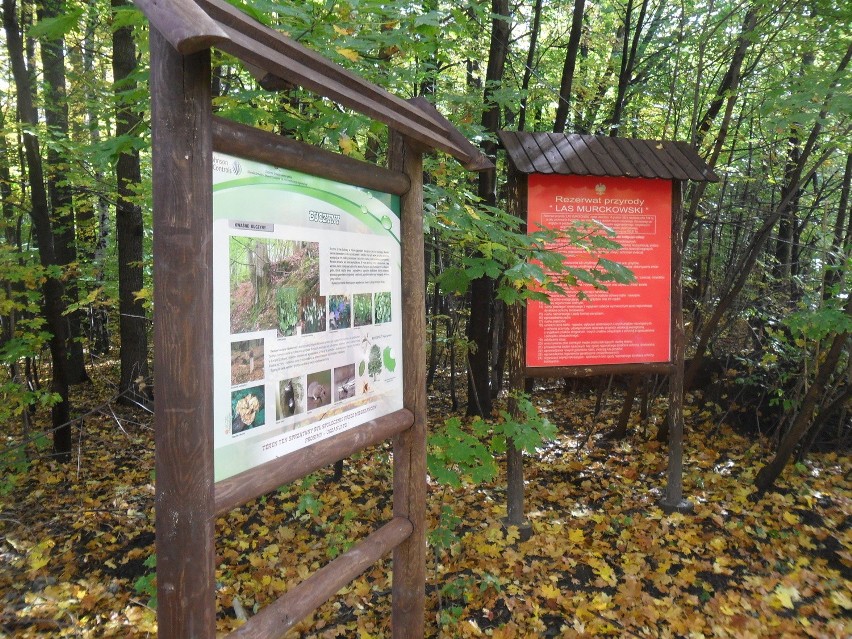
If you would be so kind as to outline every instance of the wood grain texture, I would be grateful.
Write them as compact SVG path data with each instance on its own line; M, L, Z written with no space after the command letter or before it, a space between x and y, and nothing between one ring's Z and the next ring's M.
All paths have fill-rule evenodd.
M402 196L408 191L410 184L409 178L405 175L374 164L327 151L298 141L214 116L213 123L213 146L215 150L340 182Z
M525 367L525 373L526 377L544 378L574 377L586 377L615 374L670 374L672 370L672 364L664 363L616 364L609 365L564 367Z
M183 57L158 30L150 32L152 105L154 302L157 310L154 326L154 367L158 384L155 414L156 480L156 534L159 636L163 639L211 638L215 637L215 601L213 523L212 282L212 190L210 64L209 50Z
M371 566L382 557L409 537L412 531L412 524L405 518L395 516L392 520L306 579L274 602L263 608L245 624L227 635L227 639L276 639L284 637L288 630Z
M200 52L227 39L227 35L214 20L209 17L193 0L133 0L134 4L140 9L150 22L152 27L160 32L171 45L180 53L187 55Z
M216 483L215 488L215 511L218 516L248 501L307 475L314 471L347 457L370 446L376 445L409 428L414 423L414 416L410 411L403 409L367 422L329 438L308 446Z
M682 234L682 207L681 184L678 180L672 183L672 277L671 300L672 354L672 373L669 380L669 458L666 493L663 502L667 507L678 508L683 499L682 481L683 435L683 401L685 340L682 307L682 255L683 251Z
M391 168L407 174L411 181L411 189L401 200L403 355L403 383L404 405L414 416L414 426L394 438L394 491L393 500L394 516L408 519L414 527L411 536L393 552L392 637L396 639L423 639L425 618L426 484L426 370L425 267L423 229L422 153L408 138L392 130L390 138L389 162Z

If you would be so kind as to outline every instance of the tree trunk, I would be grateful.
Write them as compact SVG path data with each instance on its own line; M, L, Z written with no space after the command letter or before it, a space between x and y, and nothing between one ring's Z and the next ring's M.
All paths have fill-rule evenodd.
M761 469L755 478L755 484L758 490L758 495L761 495L772 486L791 457L798 443L807 432L813 418L813 412L831 376L835 371L841 355L848 341L849 333L843 332L835 335L830 348L811 385L808 389L791 427L779 444L775 456L772 461ZM844 312L848 317L852 317L852 301L847 301Z
M573 81L582 32L582 24L585 8L585 0L575 0L572 18L572 23L560 86L558 102L554 125L554 132L564 132L568 119Z
M533 11L533 23L530 35L530 42L522 81L520 109L517 130L524 131L526 127L529 86L533 67L535 63L535 58L540 28L543 0L536 0Z
M135 296L143 287L143 221L141 207L134 202L134 189L141 181L139 151L133 150L120 154L116 166L117 197L116 208L116 236L118 256L119 285L120 375L119 389L130 401L148 400L150 386L140 385L138 380L145 380L149 377L147 321L142 301ZM141 117L127 96L135 90L135 81L130 77L136 66L136 50L131 26L123 26L113 31L113 64L114 90L117 99L116 118L116 137L136 134L141 124ZM113 9L129 5L125 0L112 0Z
M471 282L471 305L467 336L474 348L469 356L469 365L467 415L489 416L492 410L489 357L491 344L491 325L494 296L494 283L492 278L483 276ZM500 106L494 100L495 87L502 82L509 43L510 28L508 0L492 0L492 23L491 40L484 92L484 109L481 126L488 132L495 134L500 127ZM496 170L479 172L478 193L483 205L492 206L496 205ZM492 159L496 156L497 144L489 140L483 144L483 152Z
M55 250L57 262L67 270L77 262L76 224L71 183L67 174L68 158L58 150L59 145L50 145L47 149L45 162L49 205L53 222ZM66 87L65 54L65 42L63 37L49 39L43 37L40 42L42 67L45 84L44 95L44 116L50 138L69 139L69 114ZM74 384L89 381L85 366L82 339L82 312L78 309L67 314L68 330L68 341L66 346L68 358L68 382ZM65 0L42 0L39 9L39 21L51 20L66 14ZM80 297L77 275L69 271L65 285L65 292L68 303L76 303Z
M46 268L58 266L54 242L54 233L50 218L48 199L38 138L33 132L38 125L37 113L34 105L30 73L26 67L23 41L16 14L16 4L14 0L3 0L3 18L6 41L16 89L18 113L21 123L27 128L23 133L23 146L30 183L30 216L38 245L40 264ZM53 371L51 390L60 398L52 407L53 443L54 453L65 462L70 458L71 442L70 406L68 396L67 326L64 315L65 307L63 282L48 270L43 286L43 312L51 337L49 343Z

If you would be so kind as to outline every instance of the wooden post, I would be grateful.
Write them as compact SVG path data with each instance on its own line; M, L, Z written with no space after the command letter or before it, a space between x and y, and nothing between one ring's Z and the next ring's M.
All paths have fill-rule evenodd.
M669 424L669 459L666 494L660 504L665 512L692 512L693 504L683 498L682 477L683 450L682 446L683 430L683 391L685 340L682 307L682 257L683 251L681 182L675 179L672 184L672 275L671 298L672 363L669 379L669 408L668 412Z
M525 517L525 502L523 452L510 440L507 444L507 511L506 526L518 526L522 542L528 540L532 534L532 527ZM506 364L508 372L508 389L510 393L521 393L525 391L524 332L523 321L525 310L521 304L513 304L506 307ZM527 204L527 176L522 174L510 162L507 178L507 211L523 220L522 229L526 230ZM510 395L508 406L510 415L515 419L521 418L516 400Z
M154 297L157 320L154 325L154 365L156 376L155 444L156 448L156 536L158 599L158 629L160 639L212 639L215 635L215 611L213 489L212 310L212 186L210 54L208 49L185 57L178 53L158 30L150 30L153 139Z
M393 639L420 639L424 636L426 539L425 530L426 502L426 422L425 283L424 278L425 268L423 226L422 150L414 141L390 129L389 165L393 169L405 173L410 181L410 190L401 197L401 234L403 342L403 404L415 417L411 428L396 436L393 443L393 517L406 517L413 526L412 534L393 551L392 634Z

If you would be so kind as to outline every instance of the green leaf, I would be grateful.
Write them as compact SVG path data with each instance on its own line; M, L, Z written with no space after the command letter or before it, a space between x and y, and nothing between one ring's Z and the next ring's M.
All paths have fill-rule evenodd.
M55 40L63 37L75 27L79 24L83 14L83 8L77 8L66 12L62 15L41 20L29 29L28 35L34 39L51 40Z

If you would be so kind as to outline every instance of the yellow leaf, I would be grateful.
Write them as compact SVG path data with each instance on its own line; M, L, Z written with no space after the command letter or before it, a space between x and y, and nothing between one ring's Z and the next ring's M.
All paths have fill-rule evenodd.
M542 595L546 599L550 599L554 600L558 599L561 593L559 589L551 584L547 583L542 585L539 589Z
M584 533L583 529L573 529L569 531L568 537L570 542L575 544L579 544L584 542Z
M54 546L56 542L52 539L47 539L35 545L29 552L27 558L27 562L31 570L37 570L45 566L50 560L50 551Z
M773 593L775 598L772 605L778 604L789 609L794 609L794 602L801 599L800 595L797 589L794 586L786 587L780 584L775 589Z
M342 133L339 138L338 143L342 151L346 155L351 155L356 148L355 142L348 136Z
M788 524L793 525L800 523L800 518L796 514L786 511L782 514L783 518Z
M360 59L360 55L355 51L351 49L347 48L336 48L337 53L351 61L356 62Z
M852 600L849 595L845 592L839 590L835 590L831 592L830 599L837 605L846 610L852 609Z

